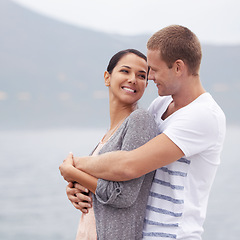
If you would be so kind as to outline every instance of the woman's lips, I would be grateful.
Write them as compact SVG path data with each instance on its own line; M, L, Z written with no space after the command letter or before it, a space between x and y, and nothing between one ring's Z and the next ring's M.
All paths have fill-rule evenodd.
M135 93L136 91L136 90L129 87L123 86L122 89L126 91L131 93Z

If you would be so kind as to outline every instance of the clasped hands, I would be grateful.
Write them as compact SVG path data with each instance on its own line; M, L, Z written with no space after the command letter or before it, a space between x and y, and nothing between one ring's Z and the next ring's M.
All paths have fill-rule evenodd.
M71 152L59 167L60 172L63 177L68 183L66 190L67 196L70 201L74 207L84 213L87 213L89 208L92 206L92 200L91 196L87 196L86 193L88 194L89 190L78 183L72 178L71 172L76 165L75 165L78 160L79 162L79 158L75 157L74 158L72 153Z

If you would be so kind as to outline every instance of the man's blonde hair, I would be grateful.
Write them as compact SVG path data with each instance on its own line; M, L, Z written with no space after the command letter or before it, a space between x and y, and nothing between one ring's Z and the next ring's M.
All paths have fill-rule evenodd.
M187 28L179 25L172 25L162 29L154 34L148 41L147 46L148 50L159 50L161 59L166 62L166 63L170 69L174 62L179 59L183 61L188 67L189 74L198 75L199 70L202 56L201 45L198 39L194 33Z

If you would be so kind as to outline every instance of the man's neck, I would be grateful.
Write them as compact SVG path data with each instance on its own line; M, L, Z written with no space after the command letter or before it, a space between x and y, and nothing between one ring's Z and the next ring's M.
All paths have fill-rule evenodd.
M192 102L196 99L201 95L206 92L202 86L200 80L199 80L193 85L188 85L188 87L183 88L179 93L172 95L172 98L173 100L169 105L167 109L163 115L162 116L163 121L165 119L172 114L178 110L186 106Z

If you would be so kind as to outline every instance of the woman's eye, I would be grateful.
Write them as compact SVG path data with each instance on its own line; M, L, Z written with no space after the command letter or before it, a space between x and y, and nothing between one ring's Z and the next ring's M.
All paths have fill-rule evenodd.
M144 75L139 75L139 79L140 78L144 80L146 79L146 76Z
M119 71L121 72L128 73L128 70L123 69L121 70Z

